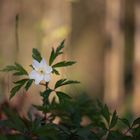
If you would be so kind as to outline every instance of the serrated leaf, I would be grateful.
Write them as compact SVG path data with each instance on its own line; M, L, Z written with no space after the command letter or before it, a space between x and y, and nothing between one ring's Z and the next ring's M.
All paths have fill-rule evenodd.
M62 61L60 62L59 62L55 64L52 66L53 68L64 67L70 66L76 63L75 61Z
M57 96L58 96L60 101L68 100L72 98L71 97L65 93L60 91L56 91Z
M54 48L52 48L52 49L49 61L49 65L51 65L56 57Z
M61 79L57 81L55 85L55 89L61 86L67 79Z
M133 122L132 126L136 125L140 125L140 117L136 119L133 121Z
M22 79L13 83L15 84L15 85L10 92L11 93L10 98L11 99L14 95L15 97L15 95L21 88L22 87L26 84L25 83L30 79Z
M108 108L106 104L105 105L102 110L102 114L105 119L108 123L109 125L110 119L110 113Z
M126 126L130 128L131 126L128 120L124 118L119 119L122 121L120 122L123 122Z
M116 111L114 111L112 117L111 122L109 127L110 129L114 127L116 124L118 120L118 117Z
M49 96L53 90L52 89L49 89L45 90L45 91L40 93L40 94L43 98L43 103L44 105L49 104Z
M57 81L55 85L55 89L62 86L70 84L79 84L81 82L77 81L64 79L61 79Z
M25 87L26 92L30 87L32 84L34 80L33 79L29 79L26 84Z
M12 65L9 65L4 68L5 69L0 70L0 71L7 72L17 70L17 68L16 67Z
M13 83L15 84L24 85L28 80L29 79L22 79L20 80Z
M10 92L11 93L10 98L11 99L14 95L15 97L15 95L23 86L27 92L27 90L28 90L31 85L32 85L33 81L32 79L22 79L13 83L15 84L15 85ZM26 86L24 86L24 85L25 85Z
M40 52L37 50L39 49L33 48L32 53L32 57L39 62L43 59L42 58Z
M16 93L20 90L23 85L18 85L14 87L13 87L10 92L11 94L10 95L10 99L14 96L15 96Z
M63 40L60 45L56 48L56 49L55 51L53 47L52 49L49 61L49 65L53 65L52 64L56 58L58 56L63 53L62 50L64 47L64 42L66 41Z
M20 75L28 75L27 71L20 65L21 64L16 63L15 64L17 68L17 71L19 71Z
M64 39L58 47L57 46L56 53L60 53L60 52L64 47L65 40Z
M59 71L55 69L53 69L52 73L55 73L56 75L60 75Z
M17 63L14 64L16 65L9 65L7 66L3 69L0 71L6 72L10 72L10 71L14 72L13 75L28 75L27 71L19 64Z

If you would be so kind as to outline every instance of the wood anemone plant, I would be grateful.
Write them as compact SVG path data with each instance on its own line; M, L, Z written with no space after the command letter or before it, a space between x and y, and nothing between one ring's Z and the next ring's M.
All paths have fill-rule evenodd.
M60 87L71 84L79 84L79 81L73 80L64 79L60 79L55 83L54 87L50 87L49 83L52 81L51 74L60 75L59 68L63 67L67 67L75 64L75 61L55 61L59 56L63 54L64 42L63 40L60 45L56 49L52 48L48 65L47 63L38 50L34 48L32 52L33 62L30 66L33 70L29 73L25 70L23 66L17 63L13 65L9 65L0 71L7 72L12 72L14 76L20 77L20 80L14 82L14 85L10 92L10 100L23 88L26 92L34 83L37 85L44 86L44 91L39 92L42 99L42 105L33 105L33 107L37 109L35 110L41 112L41 115L34 115L31 109L27 114L27 116L22 116L16 111L12 109L5 104L1 106L3 112L6 117L0 119L0 140L140 140L140 118L135 119L131 124L127 119L121 118L118 116L116 111L110 113L108 106L103 104L98 100L96 101L92 99L85 94L77 95L73 100L68 94L63 91L61 91ZM86 117L89 121L83 125L82 120ZM54 123L55 118L59 118L59 123ZM50 96L52 97L50 101Z

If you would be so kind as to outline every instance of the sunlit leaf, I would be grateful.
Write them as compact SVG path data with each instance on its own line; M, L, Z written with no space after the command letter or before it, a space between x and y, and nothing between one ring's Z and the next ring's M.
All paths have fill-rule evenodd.
M56 48L56 49L55 51L53 47L52 50L49 61L49 65L53 65L52 64L56 58L58 56L63 53L62 50L64 47L64 42L66 41L63 40L60 45Z
M14 64L16 65L9 65L4 68L5 69L0 70L4 72L8 72L12 71L14 75L21 75L19 76L24 75L28 75L27 71L19 64L17 63Z
M34 80L33 79L29 79L26 84L25 87L26 92L30 87L32 84Z
M13 83L15 84L15 85L10 92L11 94L10 95L10 99L14 96L15 96L16 93L23 87L24 87L26 91L28 90L31 85L32 85L33 81L32 79L22 79Z
M13 87L10 92L11 94L10 95L10 99L15 96L16 93L20 90L23 85L18 85L14 87Z
M115 126L118 120L118 117L116 111L114 111L112 117L109 128L111 129L112 128Z
M70 66L76 63L75 61L61 61L63 62L59 62L55 64L52 66L53 68L64 67Z
M107 105L105 105L102 110L102 114L104 118L105 118L109 125L110 119L110 113L108 108Z
M55 89L62 86L72 84L79 84L81 82L77 81L64 79L61 79L57 81L55 85Z

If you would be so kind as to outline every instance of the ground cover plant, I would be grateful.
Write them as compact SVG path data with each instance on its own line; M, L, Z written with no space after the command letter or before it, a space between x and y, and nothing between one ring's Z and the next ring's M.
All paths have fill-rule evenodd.
M54 87L51 87L49 83L50 83L52 79L51 74L60 75L59 68L71 66L76 63L73 61L65 61L65 60L58 62L57 59L60 55L63 55L64 42L63 40L56 49L52 48L49 59L48 64L41 54L37 49L33 48L32 53L33 62L30 66L32 70L28 73L23 66L17 63L13 65L9 65L0 71L5 72L12 72L15 77L20 77L20 80L15 81L13 87L10 92L11 92L9 99L12 100L20 90L24 88L25 91L28 91L31 86L35 86L37 85L44 86L44 91L40 91L40 95L42 99L42 105L32 105L40 114L35 116L30 110L27 116L22 116L15 110L10 108L7 104L2 104L1 109L5 117L0 119L0 140L140 140L140 118L135 119L133 122L129 122L126 118L119 117L116 111L112 112L109 109L107 105L102 103L98 100L94 100L89 97L85 94L78 95L74 98L60 89L63 86L74 84L80 84L80 82L76 80L70 80L66 78L60 79L55 83ZM88 118L86 119L86 123L82 123L84 118ZM57 119L60 121L56 122L53 121ZM50 95L52 97L50 100Z

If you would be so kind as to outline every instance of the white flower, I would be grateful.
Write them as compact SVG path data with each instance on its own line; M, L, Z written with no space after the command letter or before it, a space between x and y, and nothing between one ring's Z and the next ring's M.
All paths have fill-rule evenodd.
M41 62L39 62L35 60L34 59L32 65L34 70L29 73L29 77L30 79L34 79L35 80L35 84L37 85L43 80L47 82L49 82L51 78L50 75L51 77L52 67L48 65L47 64L44 58L43 60L42 58Z

